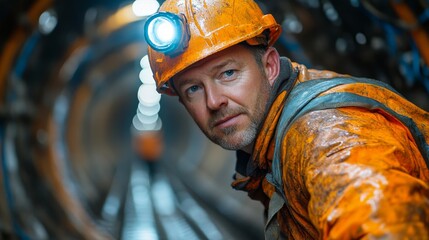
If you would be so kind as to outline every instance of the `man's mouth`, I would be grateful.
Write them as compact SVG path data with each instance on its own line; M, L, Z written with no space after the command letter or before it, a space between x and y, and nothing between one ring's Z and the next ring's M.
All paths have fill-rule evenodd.
M237 119L241 114L235 114L227 116L215 121L213 125L214 127L223 128L229 127L235 124Z

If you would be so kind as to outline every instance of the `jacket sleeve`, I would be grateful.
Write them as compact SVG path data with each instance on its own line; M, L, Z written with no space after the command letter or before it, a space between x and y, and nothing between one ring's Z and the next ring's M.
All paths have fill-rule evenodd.
M287 134L282 146L283 181L287 198L296 199L296 195L308 196L308 202L299 200L300 204L308 204L299 208L307 208L309 218L323 239L343 239L372 238L403 239L407 236L429 238L429 172L421 155L408 129L393 117L381 111L371 111L361 108L349 107L338 109L317 111L306 114L295 122ZM291 207L297 206L292 199Z

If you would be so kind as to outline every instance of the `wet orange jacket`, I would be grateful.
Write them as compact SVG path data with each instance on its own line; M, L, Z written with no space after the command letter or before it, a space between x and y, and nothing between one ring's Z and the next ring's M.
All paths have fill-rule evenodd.
M311 239L346 239L387 237L389 239L429 239L429 172L424 158L409 128L390 113L378 108L371 109L351 106L311 111L298 118L290 127L277 144L281 178L280 191L266 179L271 174L276 142L276 129L289 92L283 90L274 100L263 126L257 138L250 164L255 167L247 177L236 173L236 180L231 184L234 188L247 191L250 197L261 201L265 206L268 219L273 215L274 225L279 225L280 233L266 232L266 238ZM384 102L399 114L411 116L419 126L425 136L425 143L429 143L429 114L398 95L384 91L378 87L370 84L350 84L336 87L322 93L349 92ZM294 87L309 80L341 76L327 71L308 70L302 65L291 63L298 74L295 80ZM280 196L284 202L278 212L272 209L275 196Z

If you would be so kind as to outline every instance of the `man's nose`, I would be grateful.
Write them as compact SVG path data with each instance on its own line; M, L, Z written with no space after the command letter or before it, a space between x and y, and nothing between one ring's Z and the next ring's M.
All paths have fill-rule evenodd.
M227 105L227 98L225 95L225 91L222 90L221 87L217 86L213 84L214 85L206 86L206 99L207 107L211 110L217 110L224 106L225 105Z

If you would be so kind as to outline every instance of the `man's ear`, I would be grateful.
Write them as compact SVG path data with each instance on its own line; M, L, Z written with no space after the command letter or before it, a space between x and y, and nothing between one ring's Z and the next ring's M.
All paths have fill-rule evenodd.
M269 47L266 51L263 57L263 60L264 68L268 81L272 87L279 74L280 70L280 57L278 51L273 47Z

